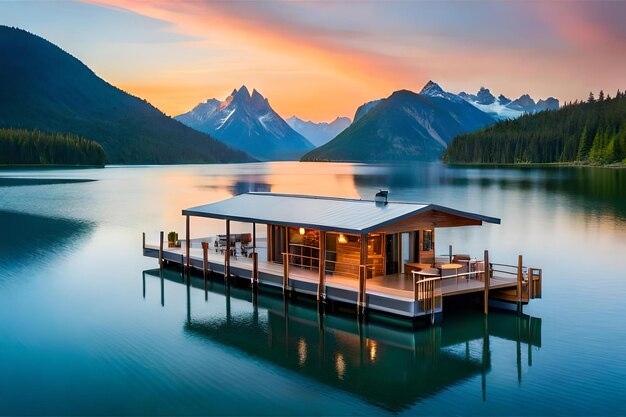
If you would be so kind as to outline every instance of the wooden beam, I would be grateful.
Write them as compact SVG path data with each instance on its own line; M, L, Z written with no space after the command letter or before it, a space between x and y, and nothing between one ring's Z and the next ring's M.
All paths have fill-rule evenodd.
M518 255L517 277L517 303L518 309L520 309L521 311L522 305L522 301L523 297L522 292L522 282L523 276L522 272L523 266L523 262L522 255Z
M366 291L367 269L367 234L361 234L360 237L360 254L359 277L359 285L358 300L357 304L358 308L358 314L364 314L366 307Z
M318 302L323 301L325 297L325 275L326 241L326 231L320 231L319 246L319 280L318 285L317 298Z
M289 284L289 254L287 253L283 253L283 294L286 294Z
M484 252L484 314L487 315L488 313L489 289L490 283L490 273L489 254L487 249Z
M252 240L253 252L256 252L256 223L252 223Z
M477 225L481 225L482 221L467 218L434 210L428 212L422 213L412 217L383 227L375 231L376 232L396 233L414 231L421 229L433 229L436 227L453 227Z
M258 284L259 280L258 263L258 253L253 251L252 255L253 263L252 278L252 282L253 286Z
M209 246L208 242L202 241L204 242L201 242L202 246L203 256L203 276L205 285L205 289L206 288L208 264L208 246Z
M230 243L230 220L226 220L226 246L225 255L224 274L224 278L227 282L228 281L230 277L230 252L231 248Z
M162 231L160 231L160 235L159 254L159 265L162 270L163 264L163 248L164 232Z
M190 267L190 217L188 214L186 217L186 267L188 271Z

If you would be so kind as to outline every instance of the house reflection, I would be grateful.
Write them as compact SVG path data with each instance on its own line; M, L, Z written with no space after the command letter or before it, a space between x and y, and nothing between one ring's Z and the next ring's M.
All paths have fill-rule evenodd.
M492 337L517 343L518 377L521 381L522 356L526 357L530 366L532 359L532 346L541 347L541 319L505 312L491 312L487 320L482 314L450 314L441 326L416 329L391 319L375 319L360 321L352 316L330 312L320 315L315 303L300 299L293 303L276 294L266 293L255 294L248 288L227 287L216 281L209 281L206 290L214 294L223 294L225 301L224 315L203 317L200 304L196 315L192 314L191 298L187 292L187 319L184 326L185 331L238 350L272 364L311 378L326 385L351 393L388 410L399 411L454 385L478 377L482 380L481 387L477 387L477 395L487 396L488 375L491 365L489 342ZM250 303L250 309L243 312L239 307L233 316L230 300L246 301ZM162 270L162 279L182 283L181 275L171 270ZM192 277L191 291L205 288L202 279ZM145 271L144 276L159 276L159 270Z

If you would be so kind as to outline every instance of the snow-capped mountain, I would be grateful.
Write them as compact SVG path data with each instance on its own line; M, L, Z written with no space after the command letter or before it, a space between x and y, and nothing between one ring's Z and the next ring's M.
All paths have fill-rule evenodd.
M407 90L396 91L387 98L368 103L360 107L356 114L354 122L330 142L306 154L302 159L308 161L361 161L436 160L440 157L454 136L476 130L495 123L495 119L454 94L446 92L431 80L418 94Z
M448 92L444 91L438 84L430 80L422 89L419 94L424 95L435 98L442 98L451 101L455 102L459 102L462 100L458 95Z
M175 118L181 122L197 130L207 133L234 148L242 150L260 160L296 160L305 153L314 148L313 144L290 127L271 107L267 99L254 89L251 95L246 87L242 86L239 90L235 89L225 100L210 99L203 103L199 104L190 111Z
M501 94L497 98L487 89L482 86L476 94L470 94L463 92L459 93L458 97L460 97L481 110L500 120L516 118L526 113L534 113L546 110L555 110L559 108L559 101L553 97L535 102L527 93L515 100L510 99Z
M320 146L326 143L335 137L351 124L351 120L347 117L337 117L333 122L319 122L305 121L295 116L293 116L285 120L290 127L303 136L316 146Z

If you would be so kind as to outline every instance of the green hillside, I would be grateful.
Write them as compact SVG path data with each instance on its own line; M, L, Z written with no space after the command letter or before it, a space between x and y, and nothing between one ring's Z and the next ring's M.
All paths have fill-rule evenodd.
M443 159L451 163L492 163L496 164L525 163L582 162L598 164L608 164L622 161L626 164L626 96L619 91L614 98L606 97L601 91L596 100L592 93L586 103L576 102L555 111L548 111L531 115L525 115L514 121L504 121L480 131L456 137L449 146Z
M19 29L0 26L0 128L18 128L49 133L66 133L88 138L101 144L105 151L109 163L137 164L194 163L210 163L244 161L251 160L245 153L231 149L207 135L196 131L170 118L145 101L126 93L102 80L80 61L44 39Z
M103 147L96 143L73 135L53 134L45 134L40 132L14 129L0 129L0 165L19 165L23 164L34 165L77 165L104 166L106 160Z
M411 160L420 161L439 160L449 141L458 134L482 128L494 122L491 117L460 98L455 100L418 94L405 90L401 90L382 100L328 143L304 155L302 161L350 161L371 162L404 161Z

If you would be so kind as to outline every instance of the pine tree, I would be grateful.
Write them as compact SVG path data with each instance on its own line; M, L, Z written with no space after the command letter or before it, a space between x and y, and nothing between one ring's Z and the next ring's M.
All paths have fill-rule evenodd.
M585 126L580 136L579 144L578 149L577 156L576 160L582 161L586 160L589 151L588 146L587 130L587 126Z
M604 101L582 102L578 100L553 112L541 112L536 114L523 116L515 120L504 121L482 130L454 138L445 155L446 161L462 163L504 163L589 161L597 163L612 163L618 161L626 161L626 94L618 90L614 98L604 97Z
M598 97L598 101L603 102L605 98L603 90L600 90Z
M593 92L590 92L588 98L587 103L594 103L596 101L594 96Z

